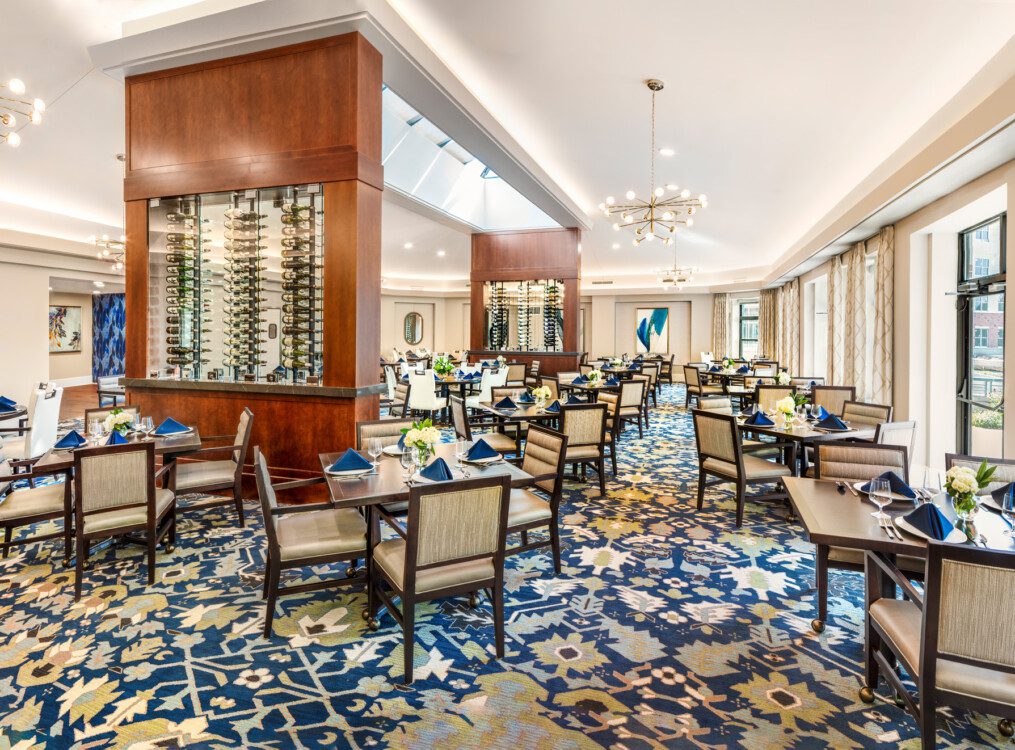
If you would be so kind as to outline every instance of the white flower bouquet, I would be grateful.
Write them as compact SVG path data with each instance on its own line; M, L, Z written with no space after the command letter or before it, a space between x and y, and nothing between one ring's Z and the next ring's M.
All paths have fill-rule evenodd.
M975 473L971 468L963 466L954 466L948 470L945 476L945 487L947 494L951 497L954 508L960 519L966 519L978 506L976 495L978 491L991 483L996 467L989 467L984 459Z
M545 386L540 386L532 389L532 394L534 398L538 401L544 401L550 398L551 394L549 387Z
M788 417L792 417L795 412L796 406L795 400L792 396L788 396L776 401L775 408L776 413Z
M586 376L591 384L598 384L604 379L602 371L598 369L594 369L589 371Z
M134 415L125 411L119 407L111 411L104 420L104 425L107 432L116 431L124 435L130 429L134 422Z
M614 366L619 366L623 364L623 360L620 358L613 358L610 363Z
M779 372L776 376L775 380L778 385L786 386L791 385L792 379L789 373L785 372Z

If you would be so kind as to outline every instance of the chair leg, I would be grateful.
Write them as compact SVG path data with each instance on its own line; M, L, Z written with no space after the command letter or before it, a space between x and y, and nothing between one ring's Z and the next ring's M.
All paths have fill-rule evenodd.
M154 527L150 527L147 536L147 568L148 566L147 577L149 587L155 583L155 570L156 550L158 539Z
M825 545L818 545L816 549L815 574L815 581L818 610L817 619L812 622L812 629L817 633L823 632L827 618L828 569L829 546Z
M493 608L493 612L495 633L495 643L496 655L498 659L503 659L505 654L504 610L503 593L503 582L499 581L494 585Z
M561 561L560 538L558 523L555 516L551 521L549 528L551 539L551 547L555 574L559 576L561 573Z
M271 565L270 559L271 561L270 553L268 553L265 559L264 578L262 586L262 600L266 600L269 587L270 571Z
M737 483L736 504L737 502L736 515L736 524L737 528L742 527L745 501L746 488L743 480L739 480Z
M80 533L76 542L75 571L74 596L74 601L79 601L81 596L84 561L87 547Z
M278 592L280 572L280 562L273 559L269 563L269 570L267 576L268 596L266 606L265 622L263 632L263 638L270 638L272 625Z
M616 445L614 440L614 445L611 449L611 455L612 473L615 478L617 474L617 468Z
M706 476L704 472L700 470L699 473L697 493L697 510L701 511L703 507L705 484L705 480Z
M637 420L639 433L639 439L643 439L644 435L642 420L642 415L640 412Z
M528 534L527 530L523 530L520 532L521 544L522 546L526 546L528 543Z
M599 480L600 496L605 496L605 458L601 456L595 464Z
M4 536L3 551L2 556L4 559L8 558L9 552L9 548L11 539L12 531L12 526L4 526Z
M242 493L240 486L235 486L233 491L234 497L234 503L238 518L240 528L244 528L245 524Z
M921 692L919 704L919 723L921 739L921 750L936 750L936 710L934 702L930 696L925 696Z
M414 627L415 601L410 597L405 597L402 604L404 655L404 684L408 685L412 684L414 676L414 671L413 667L414 659Z

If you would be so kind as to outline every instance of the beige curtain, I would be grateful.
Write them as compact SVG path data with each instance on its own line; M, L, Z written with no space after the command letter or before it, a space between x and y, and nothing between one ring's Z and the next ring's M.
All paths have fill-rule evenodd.
M893 404L893 363L894 359L893 338L894 314L894 225L881 230L875 239L876 255L874 302L874 331L873 354L871 364L871 388L870 399L879 404Z
M714 294L713 301L712 332L712 353L716 359L720 359L730 354L730 326L731 304L730 295L725 293Z
M760 292L759 309L759 354L769 358L777 358L779 321L778 314L778 289L765 289Z
M776 342L774 357L790 374L800 373L800 283L799 278L795 278L776 290L776 307L777 311Z

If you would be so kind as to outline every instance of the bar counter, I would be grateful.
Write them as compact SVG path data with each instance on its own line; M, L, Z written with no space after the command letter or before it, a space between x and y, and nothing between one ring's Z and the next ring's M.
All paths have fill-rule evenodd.
M540 375L555 375L559 372L566 372L577 371L581 352L543 351L497 350L481 349L469 349L468 354L470 361L494 359L499 356L504 356L508 362L522 362L530 365L535 360L540 361Z

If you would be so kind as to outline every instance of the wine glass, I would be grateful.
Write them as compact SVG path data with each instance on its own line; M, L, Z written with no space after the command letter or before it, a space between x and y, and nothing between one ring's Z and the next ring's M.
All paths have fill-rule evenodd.
M923 488L931 498L941 493L941 481L940 472L927 466L924 477Z
M1015 484L1010 484L1007 491L1001 499L1001 512L1009 527L1007 533L1008 537L1015 537Z
M400 455L400 461L403 471L403 477L407 479L407 478L411 477L416 461L416 450L409 446L405 446Z
M890 518L884 512L884 507L891 503L892 499L891 494L890 483L887 479L877 478L873 478L869 485L869 495L871 502L877 506L878 510L871 515L880 521Z
M139 410L134 415L133 430L135 432L143 432L143 418Z
M468 454L468 451L470 447L470 442L466 440L457 440L455 444L455 454L457 461L457 467L464 470L463 461Z
M383 451L383 440L380 438L372 438L367 441L368 452L372 459L374 468L376 471L379 467L379 458Z
M90 421L88 431L89 435L94 443L96 444L100 442L103 434L102 423L99 419L95 418Z

